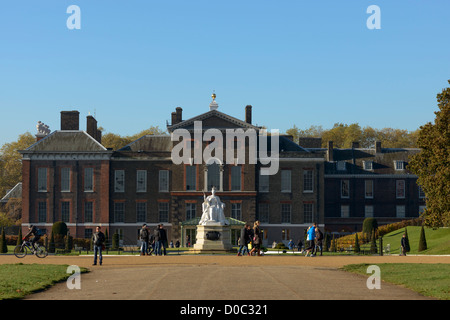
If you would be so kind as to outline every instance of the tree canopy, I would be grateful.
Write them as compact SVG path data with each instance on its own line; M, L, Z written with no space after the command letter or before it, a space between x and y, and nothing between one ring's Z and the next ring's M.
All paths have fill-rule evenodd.
M425 225L432 227L450 226L450 88L444 88L441 93L437 94L437 99L439 110L435 112L436 117L433 123L429 122L420 128L418 139L418 145L423 151L412 158L409 164L409 169L418 176L418 183L425 193L426 199L426 208L423 214Z
M350 148L353 142L359 142L359 146L362 148L373 148L376 141L381 141L383 146L387 148L410 148L417 147L418 130L410 132L408 130L388 128L376 129L369 126L362 129L358 123L351 124L335 123L332 129L325 129L321 126L312 126L308 129L300 129L295 125L285 133L293 136L295 142L298 142L298 139L302 137L313 137L322 138L322 147L326 147L328 141L333 141L334 146L338 148Z
M127 136L123 136L113 133L106 133L102 135L102 145L108 148L112 148L113 150L117 150L142 137L146 135L161 135L168 134L157 126L152 126L149 128L141 131L136 134ZM104 128L100 128L101 131Z

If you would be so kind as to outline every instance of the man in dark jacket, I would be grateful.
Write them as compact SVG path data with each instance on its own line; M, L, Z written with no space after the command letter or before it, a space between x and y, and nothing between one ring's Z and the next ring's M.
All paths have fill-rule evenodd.
M102 264L102 253L103 247L105 240L105 235L102 233L100 225L96 227L96 231L93 235L92 238L94 250L94 261L93 265L97 265L97 253L99 256L99 262L101 266Z
M154 231L153 236L154 236L155 250L154 248L155 254L156 256L161 255L161 250L162 242L161 238L160 225L158 225Z
M147 254L148 256L148 250L149 234L146 223L145 225L144 223L140 231L141 249L141 254L139 255L143 256Z
M245 225L241 230L239 241L239 246L240 244L239 250L237 254L237 256L241 256L242 255L247 251L247 255L249 252L248 248L248 244L250 241L250 231L251 227L249 224L245 224Z
M166 249L168 246L168 242L167 233L165 229L163 228L163 224L160 224L160 229L161 243L163 247L163 251L164 257L167 254Z

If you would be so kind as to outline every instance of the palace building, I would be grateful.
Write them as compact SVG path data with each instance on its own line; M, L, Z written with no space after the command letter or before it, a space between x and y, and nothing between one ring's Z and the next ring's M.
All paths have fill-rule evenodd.
M383 217L387 222L417 216L424 205L423 197L415 182L417 178L407 172L404 166L411 150L373 150L321 148L307 141L301 146L289 136L267 136L262 128L252 124L252 105L244 107L244 121L221 112L214 96L206 112L183 119L183 109L179 107L171 114L171 123L167 124L168 135L146 135L118 150L107 149L101 143L101 133L97 128L97 122L90 114L86 120L86 131L79 129L79 111L61 111L61 131L38 133L36 143L21 152L23 157L22 206L22 228L33 224L49 232L54 222L65 221L73 237L89 238L99 224L111 234L118 232L124 244L136 244L138 232L144 222L151 229L162 223L168 232L168 239L184 244L187 236L194 242L196 227L201 216L204 195L209 195L214 185L217 194L225 204L225 215L231 224L232 243L236 244L243 224L260 220L265 246L275 242L303 239L305 230L314 222L331 231L339 231L343 228L358 229L366 216ZM271 165L262 155L277 154L277 166L276 174L266 175L262 172ZM244 139L225 139L230 131L256 134L256 141L249 136ZM185 161L180 163L174 148L192 153L182 155ZM191 138L174 139L175 134L181 132ZM254 154L257 161L249 161Z

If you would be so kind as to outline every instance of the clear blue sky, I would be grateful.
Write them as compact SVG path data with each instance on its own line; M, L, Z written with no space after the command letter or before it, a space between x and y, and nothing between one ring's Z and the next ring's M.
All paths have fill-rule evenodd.
M0 10L0 100L1 118L0 145L17 139L18 135L27 131L34 134L37 121L47 123L52 131L60 129L60 110L80 110L80 129L85 130L85 118L91 111L105 131L125 135L134 134L153 125L165 129L165 124L176 107L182 107L184 119L208 111L211 93L215 90L220 111L244 120L244 106L253 104L253 122L283 132L295 125L303 130L317 124L329 129L337 122L379 128L389 127L412 130L433 119L437 109L436 94L446 87L450 78L450 0L421 1L415 0L343 0L339 1L287 0L220 0L125 1L81 0L2 0ZM366 25L368 5L377 4L381 10L381 30L369 30ZM81 30L68 30L66 22L70 15L65 12L72 3L81 8Z

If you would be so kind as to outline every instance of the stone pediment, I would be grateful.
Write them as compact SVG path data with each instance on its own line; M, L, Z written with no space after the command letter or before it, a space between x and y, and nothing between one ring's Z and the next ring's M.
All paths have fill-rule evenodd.
M172 132L177 129L182 129L193 130L195 121L202 121L202 128L205 130L212 128L221 129L226 129L228 128L233 129L237 128L248 129L252 129L259 130L260 128L246 122L233 117L223 113L217 110L211 110L207 112L192 118L173 125L167 127L169 132Z
M77 131L65 130L63 131L55 131L47 136L43 139L37 142L24 151L26 152L98 152L107 151L107 149L88 134L84 131Z

